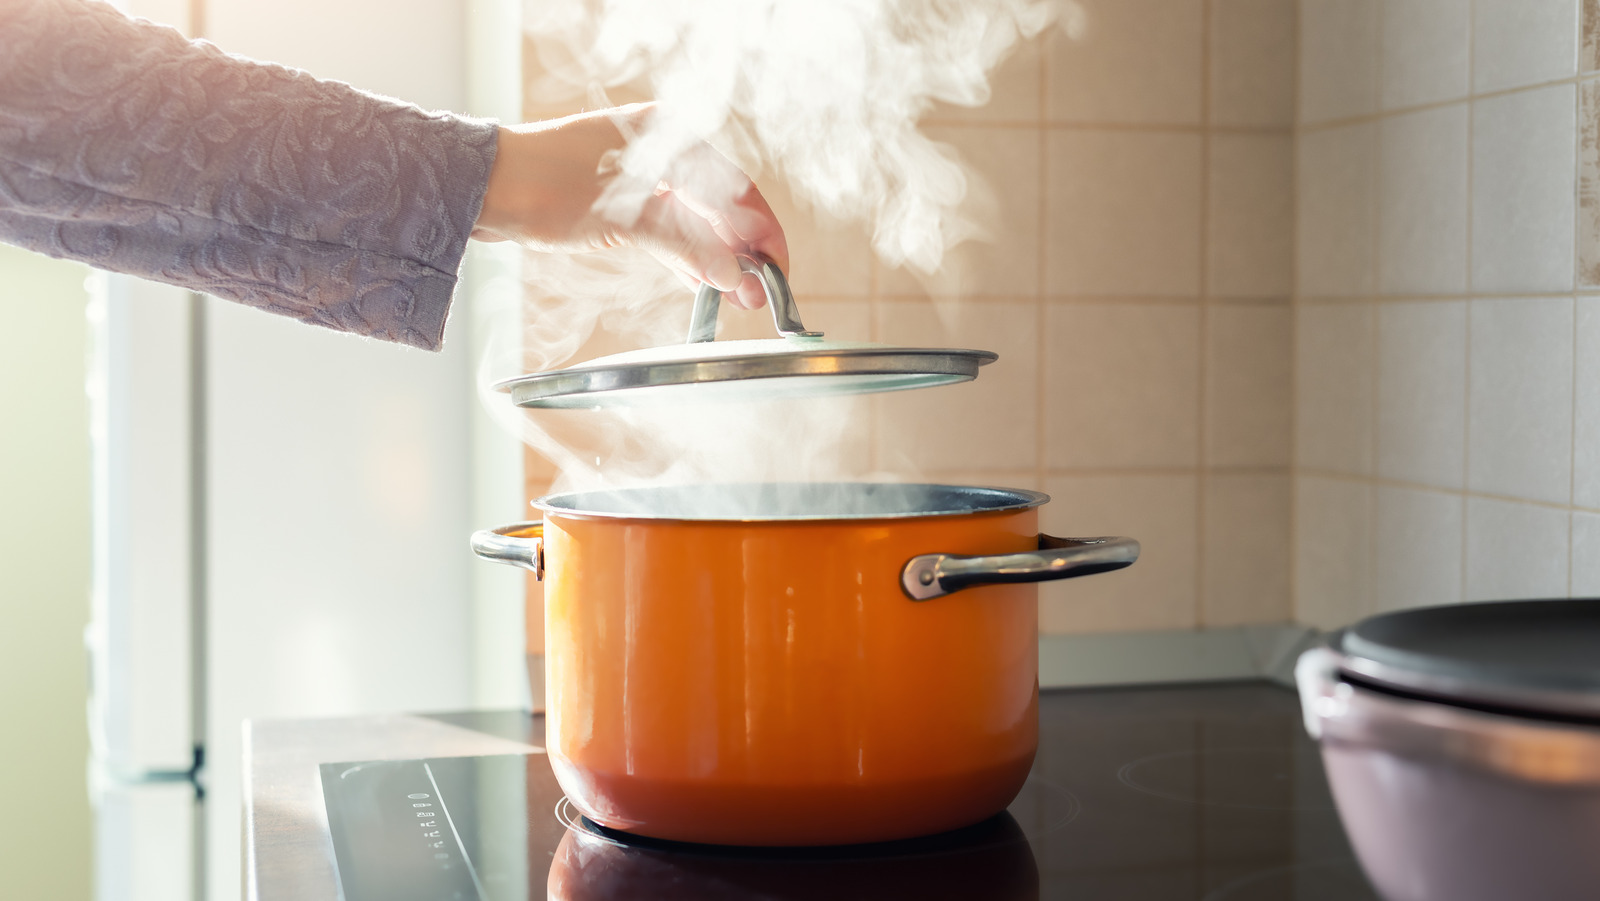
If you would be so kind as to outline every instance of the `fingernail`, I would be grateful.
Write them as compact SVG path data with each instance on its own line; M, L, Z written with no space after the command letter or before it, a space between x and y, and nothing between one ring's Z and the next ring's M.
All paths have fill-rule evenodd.
M731 256L727 256L715 263L707 273L713 285L723 292L734 291L739 287L743 274L736 260Z
M752 277L741 283L738 293L743 306L747 309L758 309L765 305L766 301L765 292L757 280Z

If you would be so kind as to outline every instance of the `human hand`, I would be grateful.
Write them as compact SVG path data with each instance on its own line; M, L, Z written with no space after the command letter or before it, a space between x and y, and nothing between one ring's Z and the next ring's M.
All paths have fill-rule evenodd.
M629 136L640 131L654 104L638 104L563 118L500 128L496 157L473 237L484 241L513 241L538 250L581 252L626 246L644 249L692 283L708 283L725 292L734 305L753 310L766 302L759 280L740 271L737 254L762 254L787 272L789 259L783 231L767 202L746 175L708 144L700 143L674 161L658 185L632 185L618 163ZM633 197L635 204L610 202Z

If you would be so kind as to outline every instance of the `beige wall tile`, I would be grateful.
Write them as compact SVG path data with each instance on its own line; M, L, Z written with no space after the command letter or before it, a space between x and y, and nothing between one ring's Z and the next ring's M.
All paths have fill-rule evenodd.
M957 120L973 122L1038 122L1040 117L1043 44L1043 36L1021 43L990 73L988 81L990 92L987 101L977 106L967 106L945 103L936 104L928 118L936 120Z
M1469 93L1469 52L1471 36L1471 0L1386 0L1381 8L1382 78L1380 97L1383 108L1392 109L1461 98Z
M1131 123L1194 124L1201 119L1202 0L1076 0L1086 16L1086 27L1079 39L1070 39L1062 29L1052 29L1047 48L1047 112L1051 121Z
M1201 142L1198 135L1130 132L1091 132L1067 130L1047 134L1046 292L1054 294L1193 295L1199 292L1201 207Z
M1216 305L1209 310L1205 414L1206 462L1211 465L1286 466L1291 462L1290 446L1292 411L1292 311L1286 306L1230 305Z
M1575 505L1600 509L1600 297L1580 297L1576 304L1575 378L1574 419L1573 501Z
M1301 122L1312 123L1371 113L1376 109L1377 97L1378 10L1376 0L1302 0L1300 7L1300 39L1299 116Z
M1464 103L1384 119L1380 126L1378 224L1378 291L1383 294L1459 294L1467 288L1468 148L1468 106Z
M821 331L828 339L848 341L870 341L874 333L873 308L869 300L854 298L821 298L797 292L794 302L807 329ZM723 304L719 311L717 340L767 339L778 337L769 306L753 311L739 309Z
M1588 72L1600 69L1600 0L1582 0L1581 25L1580 72Z
M1303 476L1295 478L1294 521L1294 612L1295 620L1329 630L1343 626L1370 614L1372 583L1372 486L1362 481Z
M1468 452L1468 488L1473 491L1563 504L1570 500L1573 426L1574 312L1572 299L1473 300L1470 315L1470 342Z
M1600 515L1575 511L1571 516L1571 562L1570 593L1572 597L1600 597Z
M1288 126L1294 123L1295 46L1297 17L1295 0L1211 0L1210 121L1215 124L1235 126Z
M926 470L986 469L1025 469L1037 465L1036 403L1038 384L1037 302L972 302L953 304L896 300L879 302L879 335L882 343L930 347L967 346L998 352L1000 360L985 367L975 381L941 388L885 394L877 399L880 427L878 468L908 474Z
M1475 101L1472 128L1472 285L1475 292L1559 291L1571 289L1574 281L1573 255L1576 131L1575 86L1566 84Z
M1578 21L1578 0L1473 0L1473 84L1476 91L1487 92L1568 77L1576 71Z
M582 67L573 67L571 50L561 41L553 37L536 37L526 30L522 41L521 56L523 63L524 87L522 93L522 114L529 120L557 118L599 108L603 105L617 105L653 99L653 92L647 78L641 76L628 84L605 87L605 98L610 104L599 104L590 94L591 86L586 79L578 79L575 73ZM573 77L565 77L561 72L573 72Z
M1291 135L1243 135L1221 134L1212 137L1209 156L1209 198L1207 203L1208 255L1207 279L1210 292L1217 295L1262 297L1287 296L1293 288L1293 140Z
M1140 561L1125 570L1041 586L1041 627L1052 634L1137 629L1188 628L1195 624L1197 549L1197 477L1190 475L1131 475L1127 476L1065 476L1048 478L1045 490L1053 497L1042 513L1042 527L1049 535L1082 537L1120 534L1141 541Z
M781 177L761 180L760 189L782 224L790 255L790 267L785 273L803 311L806 296L827 296L868 297L871 292L872 253L869 235L861 224L838 220L822 210L799 203L791 195Z
M1289 575L1291 490L1288 475L1255 475L1213 474L1206 477L1202 552L1204 560L1201 624L1208 627L1251 623L1284 622L1293 619Z
M1371 474L1373 462L1373 394L1375 375L1375 339L1370 305L1357 303L1305 304L1297 306L1295 343L1296 387L1295 414L1295 460L1296 466L1355 474Z
M1373 291L1374 251L1372 233L1375 226L1376 127L1370 123L1302 133L1298 136L1296 196L1296 262L1299 293L1316 296L1361 296Z
M1047 464L1052 467L1155 467L1196 465L1198 446L1199 309L1193 305L1161 304L1052 304L1046 310L1045 415Z
M1044 490L1036 469L1025 470L941 470L927 471L915 474L916 479L936 484L974 486L1029 490ZM895 478L902 478L904 474L895 474Z
M1460 490L1465 487L1467 372L1467 305L1465 301L1383 304L1378 307L1377 471L1381 477Z
M1033 296L1039 287L1040 133L1034 128L973 127L928 127L923 130L932 139L950 144L969 168L968 197L962 208L985 233L948 251L940 272L923 277L906 270L880 269L880 294L914 296L930 293L942 296L990 295Z
M1569 554L1569 513L1563 510L1469 496L1466 502L1467 515L1466 567L1464 599L1468 601L1560 597L1567 595Z
M1381 486L1376 488L1377 503L1375 555L1375 610L1381 612L1411 607L1456 603L1462 596L1462 568L1464 500L1458 495Z
M1578 280L1580 285L1591 286L1600 285L1600 81L1587 81L1580 85L1581 114L1580 118L1579 159L1578 230Z

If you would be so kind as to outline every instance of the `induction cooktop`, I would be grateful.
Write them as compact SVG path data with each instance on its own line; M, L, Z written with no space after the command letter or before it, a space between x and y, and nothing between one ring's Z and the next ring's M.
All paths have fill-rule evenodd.
M566 801L543 754L324 764L321 777L344 900L354 901L505 901L793 899L1196 899L1200 901L1366 901L1378 898L1355 863L1329 794L1316 747L1301 729L1297 697L1267 682L1193 687L1048 691L1041 693L1041 747L1029 779L1006 813L965 829L910 841L818 849L729 848L654 841L607 830L584 819ZM541 744L543 718L474 723L471 715L454 715L451 722Z

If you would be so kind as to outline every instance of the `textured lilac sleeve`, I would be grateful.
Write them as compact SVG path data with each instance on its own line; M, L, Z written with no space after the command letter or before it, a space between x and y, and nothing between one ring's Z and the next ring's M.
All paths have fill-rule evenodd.
M482 201L497 142L495 123L436 113L282 67L233 57L169 28L130 19L98 0L0 0L0 240L47 254L191 288L323 326L437 350L468 238Z

